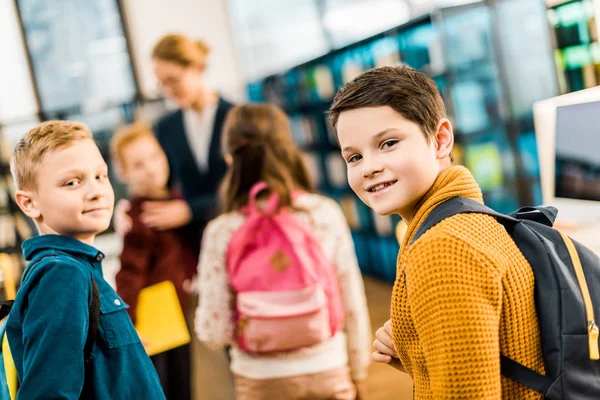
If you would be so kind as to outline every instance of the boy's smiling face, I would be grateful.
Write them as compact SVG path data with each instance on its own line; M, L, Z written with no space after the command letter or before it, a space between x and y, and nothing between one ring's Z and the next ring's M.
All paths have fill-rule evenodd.
M107 166L94 141L90 139L76 140L71 144L45 154L38 169L36 180L37 188L30 190L21 190L17 195L17 200L25 213L35 220L41 234L60 234L78 239L91 245L95 236L108 228L111 220L114 203L114 192L108 178Z
M359 108L341 112L336 127L343 158L346 160L349 185L362 201L380 215L399 214L408 222L414 215L416 205L431 187L442 170L448 168L451 164L449 156L453 141L452 127L446 118L439 121L434 138L428 142L420 126L404 117L389 106Z

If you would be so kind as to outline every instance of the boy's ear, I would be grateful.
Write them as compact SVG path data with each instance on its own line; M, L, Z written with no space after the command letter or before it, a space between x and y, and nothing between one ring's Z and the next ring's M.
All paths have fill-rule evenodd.
M15 196L16 202L19 207L25 215L35 220L41 216L41 212L38 208L36 204L34 193L30 191L18 190Z
M450 122L447 118L442 118L438 123L436 130L435 140L436 144L436 149L437 157L441 160L450 157L454 142L454 137L453 130L452 126Z

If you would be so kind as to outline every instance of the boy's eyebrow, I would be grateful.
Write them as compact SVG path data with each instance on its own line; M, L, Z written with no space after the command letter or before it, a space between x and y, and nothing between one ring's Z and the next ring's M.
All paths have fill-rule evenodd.
M372 136L371 141L377 141L383 136L393 131L399 130L396 128L388 128L386 129L385 129ZM351 146L346 146L348 147L344 147L341 151L343 152L353 150L353 147Z
M61 173L61 176L64 176L82 174L86 172L80 169L74 168L69 170L68 170ZM96 167L96 169L107 169L108 167L108 165L107 164L103 162Z

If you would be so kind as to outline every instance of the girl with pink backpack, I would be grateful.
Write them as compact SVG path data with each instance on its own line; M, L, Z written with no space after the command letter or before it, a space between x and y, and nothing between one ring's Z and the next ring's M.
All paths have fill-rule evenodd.
M370 358L371 332L363 285L349 228L340 207L332 200L312 192L310 180L299 149L293 140L288 119L284 112L274 105L253 104L236 107L229 112L223 132L223 148L229 169L221 187L222 215L209 223L204 233L198 273L200 298L195 321L195 328L199 339L215 349L230 346L231 369L235 376L237 400L284 399L366 399L364 383Z

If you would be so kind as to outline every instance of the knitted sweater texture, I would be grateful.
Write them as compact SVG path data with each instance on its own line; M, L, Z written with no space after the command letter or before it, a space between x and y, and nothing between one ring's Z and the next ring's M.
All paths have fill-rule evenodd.
M479 214L462 214L446 219L431 229L412 245L410 243L418 228L436 206L453 197L462 196L483 202L481 191L470 172L463 167L455 166L441 172L433 186L416 207L417 211L408 226L398 259L397 276L392 296L391 311L393 336L400 360L414 381L415 400L434 399L541 399L539 394L502 376L500 372L500 353L542 374L544 369L534 296L534 276L529 264L503 227L492 217Z

